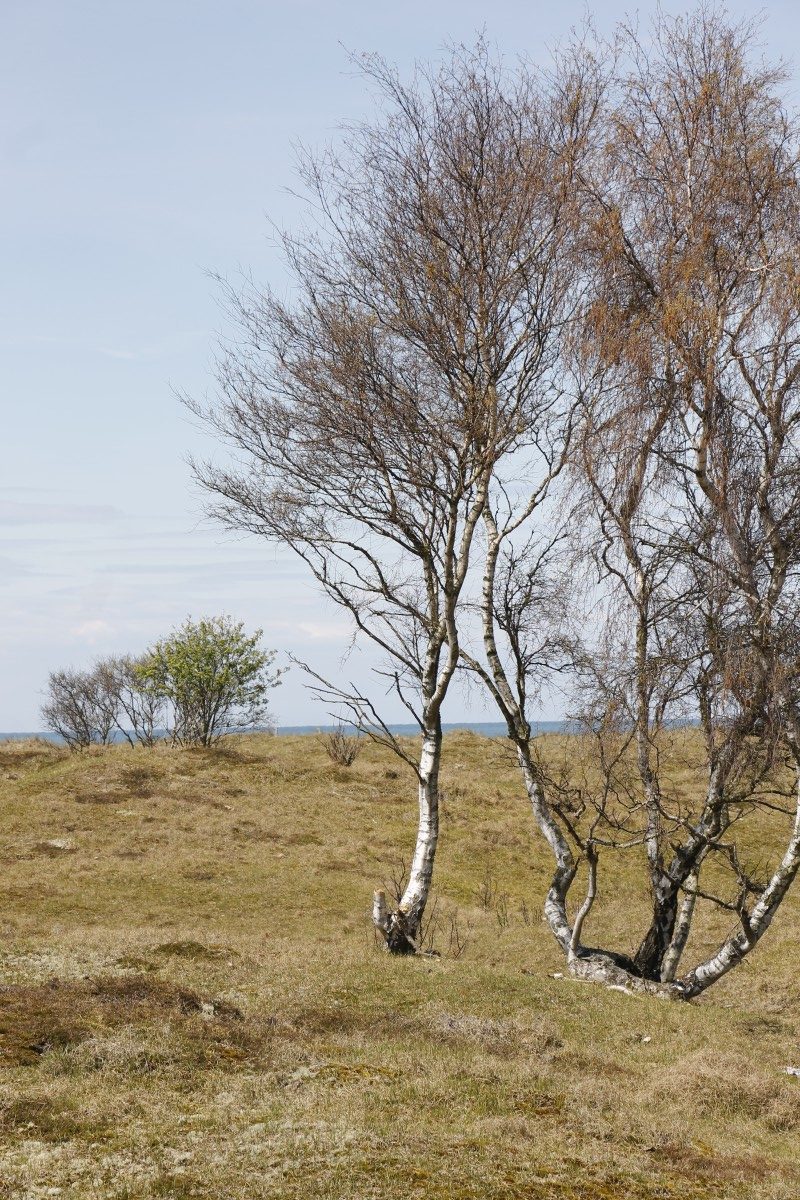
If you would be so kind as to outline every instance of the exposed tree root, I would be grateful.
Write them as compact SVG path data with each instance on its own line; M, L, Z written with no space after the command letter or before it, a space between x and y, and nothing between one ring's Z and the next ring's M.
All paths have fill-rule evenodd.
M569 957L568 965L571 977L587 982L598 983L610 989L623 991L632 995L647 995L666 1000L685 1000L689 997L679 982L665 983L644 978L623 966L620 961L622 956L616 956L600 951L585 949Z

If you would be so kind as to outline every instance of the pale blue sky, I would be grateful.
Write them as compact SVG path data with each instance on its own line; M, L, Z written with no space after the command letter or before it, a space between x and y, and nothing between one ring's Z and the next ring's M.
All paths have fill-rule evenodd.
M48 670L89 663L100 653L139 649L185 617L226 611L264 629L267 645L294 651L328 673L363 676L364 664L339 665L349 643L346 620L324 604L298 564L265 545L233 539L201 521L202 499L192 485L184 456L211 448L174 399L172 385L200 395L210 386L214 335L225 325L209 270L233 277L243 267L265 282L281 280L266 217L286 226L300 219L300 205L287 191L293 184L294 142L319 145L335 137L339 120L370 114L370 97L348 65L345 49L382 52L407 72L416 58L431 59L450 40L471 41L482 26L503 52L540 58L587 10L583 3L452 2L213 0L4 0L0 44L0 248L3 288L0 300L0 730L34 729ZM796 0L764 5L766 51L800 61L800 22ZM310 724L326 720L294 671L274 699L282 724ZM592 9L603 33L632 7L606 0ZM446 719L481 718L482 711L456 696ZM750 15L761 8L736 1L728 11ZM652 3L637 7L645 19Z

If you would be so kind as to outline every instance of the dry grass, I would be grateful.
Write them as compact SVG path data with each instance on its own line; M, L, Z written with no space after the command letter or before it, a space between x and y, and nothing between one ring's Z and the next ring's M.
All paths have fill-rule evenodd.
M444 823L438 879L441 948L447 950L447 923L455 916L469 940L459 959L391 960L376 948L368 922L370 891L414 841L413 787L394 761L371 745L347 770L331 763L316 739L250 737L213 752L112 748L73 756L34 742L0 745L3 880L0 1032L0 1197L300 1199L565 1200L786 1199L800 1195L800 1083L781 1070L800 1063L799 903L793 898L750 961L695 1006L668 1005L551 977L563 964L539 916L548 867L501 744L462 733L447 738ZM599 903L592 936L630 950L647 909L646 890L625 861ZM692 787L691 743L676 748L675 787ZM706 913L694 941L699 953L725 925ZM770 831L752 838L753 853L767 855Z

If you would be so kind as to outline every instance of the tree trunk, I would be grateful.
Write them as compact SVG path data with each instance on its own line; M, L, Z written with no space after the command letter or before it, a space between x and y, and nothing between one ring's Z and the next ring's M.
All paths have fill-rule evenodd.
M699 875L699 864L684 883L684 893L671 942L664 956L661 967L661 981L666 982L671 982L675 979L678 967L690 933L696 902L696 892Z
M749 915L743 916L741 929L729 937L715 955L689 972L678 982L689 998L698 995L739 963L754 947L766 931L800 868L800 782L798 788L798 800L791 837L782 860Z
M666 877L653 887L653 904L651 924L634 957L637 970L645 979L658 980L662 978L662 965L673 941L678 913L678 888Z
M430 891L439 832L439 781L442 741L441 721L437 715L436 720L424 733L418 771L418 790L419 812L417 838L408 880L396 911L390 911L387 906L385 892L375 892L373 903L373 922L384 937L388 951L397 954L413 954L418 952L421 926Z
M577 872L577 864L568 844L546 801L539 777L532 760L528 740L514 737L515 744L527 794L538 828L549 844L556 861L556 867L545 901L544 909L545 917L553 934L565 953L569 954L572 941L573 930L568 918L566 904L567 894Z
M665 979L664 964L668 957L675 959L669 969L678 964L671 952L677 938L680 943L679 959L688 938L694 913L694 904L679 906L680 890L684 888L697 886L697 874L712 839L718 837L730 822L722 796L724 779L722 767L718 765L709 783L704 813L692 835L676 852L668 869L664 869L660 862L658 871L651 867L651 876L653 891L653 914L650 926L634 957L637 970L646 978L654 980Z
M568 957L568 965L570 973L573 977L588 982L599 983L608 988L636 995L648 995L663 999L676 1000L689 998L680 983L666 983L642 978L623 965L624 958L604 951L584 947ZM628 960L632 968L632 960Z

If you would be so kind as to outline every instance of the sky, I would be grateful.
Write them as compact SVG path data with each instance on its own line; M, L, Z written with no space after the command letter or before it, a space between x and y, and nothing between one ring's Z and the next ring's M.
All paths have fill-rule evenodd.
M301 224L305 209L294 193L297 145L320 148L337 139L340 122L372 115L373 98L351 67L347 52L378 51L408 76L416 60L435 61L449 42L471 42L482 28L503 54L542 60L588 9L579 2L408 0L401 4L359 0L96 0L3 0L0 48L0 702L0 731L36 729L49 671L84 666L107 653L138 652L186 618L226 612L263 632L266 646L297 655L331 678L367 680L371 657L353 650L346 616L324 601L300 563L265 543L224 533L208 521L186 458L214 455L215 445L175 398L178 389L199 398L213 391L214 343L228 328L214 274L234 281L247 271L260 283L285 286L285 275L271 229ZM762 14L765 53L800 64L800 13L795 0L753 4L730 3L732 16ZM315 725L329 719L293 669L275 694L274 708L281 724ZM645 20L655 6L603 2L591 6L596 25L605 34L631 10ZM477 697L456 693L444 718L451 721L487 719ZM561 715L553 698L540 719ZM388 702L387 720L404 719ZM685 8L666 0L667 13Z

